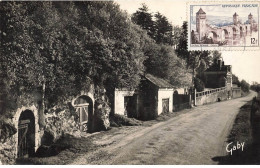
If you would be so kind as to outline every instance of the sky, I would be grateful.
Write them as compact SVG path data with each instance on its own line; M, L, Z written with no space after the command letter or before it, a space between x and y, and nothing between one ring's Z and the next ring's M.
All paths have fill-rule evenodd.
M150 12L154 13L159 12L166 16L171 23L175 26L182 26L183 21L187 21L187 14L188 16L187 7L187 2L191 2L188 0L115 0L120 6L120 8L130 14L134 13L139 8L140 8L142 3L146 4L150 10ZM247 81L248 83L252 84L253 81L260 83L260 50L252 51L243 50L241 51L221 51L223 59L226 65L232 65L232 72L239 77L240 80L243 79ZM231 12L221 12L221 16L226 13L228 16ZM245 2L245 0L242 1ZM214 13L217 14L217 12Z
M245 8L237 7L239 8L231 7L233 8L222 7L221 3L219 6L208 6L200 5L194 6L193 14L194 12L194 14L201 8L205 11L207 15L225 16L226 17L233 17L233 15L235 12L240 16L238 17L243 17L247 18L250 13L254 16L257 16L257 11L258 7Z

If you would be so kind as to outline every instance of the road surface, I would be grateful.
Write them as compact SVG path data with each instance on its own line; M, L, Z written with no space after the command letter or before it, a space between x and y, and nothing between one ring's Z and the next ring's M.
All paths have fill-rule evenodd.
M172 118L166 121L155 124L149 127L137 126L125 131L122 128L122 131L112 135L108 134L100 138L95 140L95 143L104 145L104 147L92 152L82 155L74 160L72 164L149 164L203 164L218 164L211 159L214 157L228 155L225 150L226 142L225 142L240 107L255 96L256 92L252 92L246 97L230 100L188 109L182 114Z

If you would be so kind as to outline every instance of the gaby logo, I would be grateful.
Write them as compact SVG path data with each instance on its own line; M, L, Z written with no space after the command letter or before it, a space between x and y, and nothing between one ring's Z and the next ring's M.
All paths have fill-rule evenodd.
M226 147L226 151L232 155L232 152L240 149L243 151L245 143L245 142L240 143L238 142L234 145L233 146L233 142L229 143Z

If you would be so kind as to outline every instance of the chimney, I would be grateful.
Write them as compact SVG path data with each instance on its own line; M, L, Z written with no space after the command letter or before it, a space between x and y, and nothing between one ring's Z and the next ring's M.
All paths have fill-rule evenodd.
M222 66L222 61L220 59L217 61L218 63L219 70L221 70Z

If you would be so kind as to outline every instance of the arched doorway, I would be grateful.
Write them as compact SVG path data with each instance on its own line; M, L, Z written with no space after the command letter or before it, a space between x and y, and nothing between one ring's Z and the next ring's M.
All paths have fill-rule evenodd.
M18 158L33 156L33 155L35 152L35 118L33 112L29 110L25 110L24 112L23 110L19 118L18 125L18 143L17 150L18 148L17 154Z
M229 34L227 30L225 29L223 29L221 35L222 35L222 39L221 37L222 41L224 41L229 39Z
M77 114L79 115L80 131L85 132L87 132L91 126L92 121L93 117L93 102L91 98L87 96L84 95L79 97L74 101L74 106L76 109Z
M218 37L216 32L212 31L210 33L209 31L208 38L209 38L213 40L213 42L216 42L217 41L217 37Z

